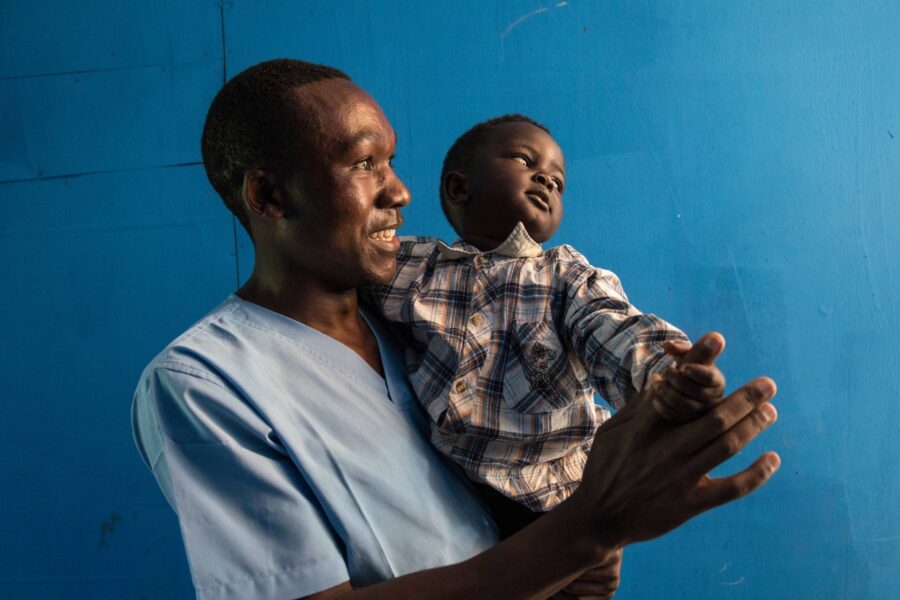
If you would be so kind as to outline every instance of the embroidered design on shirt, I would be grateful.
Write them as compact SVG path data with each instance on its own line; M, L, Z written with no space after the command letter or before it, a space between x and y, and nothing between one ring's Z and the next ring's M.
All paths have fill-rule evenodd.
M538 342L532 345L530 354L528 357L529 368L526 373L530 383L531 390L545 390L550 388L552 381L549 373L551 362L557 358L557 352Z

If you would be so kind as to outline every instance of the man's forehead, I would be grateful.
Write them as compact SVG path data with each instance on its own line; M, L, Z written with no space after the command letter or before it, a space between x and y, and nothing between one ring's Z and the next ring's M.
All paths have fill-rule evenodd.
M298 87L293 90L300 118L314 126L318 133L326 135L342 146L369 140L369 141L395 143L397 136L380 107L366 92L349 80L330 79Z

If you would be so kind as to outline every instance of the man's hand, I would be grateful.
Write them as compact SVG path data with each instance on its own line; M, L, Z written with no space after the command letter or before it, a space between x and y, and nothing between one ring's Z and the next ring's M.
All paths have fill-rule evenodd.
M704 414L721 401L725 390L725 377L714 363L725 347L725 340L720 334L713 332L703 336L693 346L688 342L666 342L664 346L665 352L676 360L676 366L666 368L662 376L654 375L651 383L653 407L660 416L669 421L683 423L693 420Z
M551 600L608 600L613 598L619 586L621 570L622 548L609 553L607 557L600 565L585 572L577 579L555 594Z
M707 473L738 452L776 419L777 412L768 401L775 395L776 387L771 379L759 378L738 389L705 415L688 424L674 425L659 418L648 399L640 397L627 405L599 429L579 489L554 512L564 509L572 519L584 514L586 531L607 549L657 537L671 530L700 513L748 494L762 486L780 465L779 455L769 452L759 457L750 467L730 477L711 479ZM653 393L648 388L641 396Z
M345 586L328 590L338 597L380 600L423 597L441 599L481 597L532 600L547 598L567 588L579 598L575 582L607 561L610 554L626 544L658 537L702 512L743 496L762 486L779 466L778 454L766 453L741 473L719 479L710 478L707 473L742 449L777 417L774 408L767 402L775 393L774 381L762 377L738 389L700 419L684 425L674 425L658 417L646 392L622 409L599 429L578 490L566 501L514 535L477 556L455 565L421 571L357 590Z

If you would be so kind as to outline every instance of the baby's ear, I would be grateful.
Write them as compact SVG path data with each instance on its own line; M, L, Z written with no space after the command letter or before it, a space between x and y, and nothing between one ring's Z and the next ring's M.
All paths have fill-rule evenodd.
M468 192L467 179L464 173L457 171L449 171L444 176L442 184L444 193L450 204L457 205L462 205L468 202Z

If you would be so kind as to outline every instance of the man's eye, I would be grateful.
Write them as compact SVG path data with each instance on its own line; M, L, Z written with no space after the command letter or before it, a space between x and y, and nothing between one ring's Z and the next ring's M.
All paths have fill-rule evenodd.
M364 170L374 170L374 160L370 157L360 161L355 164L355 166Z

